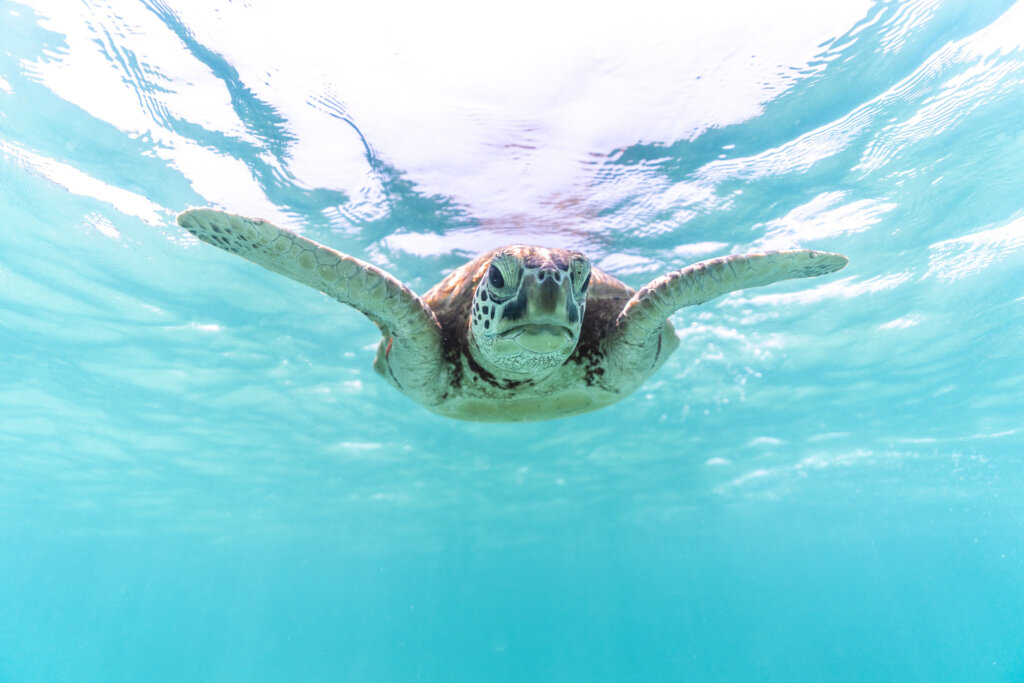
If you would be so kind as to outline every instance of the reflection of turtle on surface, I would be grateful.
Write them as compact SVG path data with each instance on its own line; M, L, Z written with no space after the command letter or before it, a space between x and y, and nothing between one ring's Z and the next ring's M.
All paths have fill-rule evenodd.
M510 245L482 255L454 271L421 298L381 269L264 222L209 209L191 209L177 216L178 224L208 243L319 290L360 311L378 325L384 335L373 367L398 389L434 412L455 418L484 421L524 421L550 419L600 409L630 394L659 368L679 343L667 317L682 307L700 304L735 290L835 272L848 264L846 257L833 253L797 250L731 256L704 261L657 278L636 292L611 276L591 266L587 257L576 251Z

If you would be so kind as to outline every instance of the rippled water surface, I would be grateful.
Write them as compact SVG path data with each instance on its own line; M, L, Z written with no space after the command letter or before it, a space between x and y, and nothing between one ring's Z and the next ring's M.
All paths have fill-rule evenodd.
M991 0L720 2L674 9L650 0L603 9L588 3L336 5L300 1L0 0L0 681L337 681L1024 680L1024 4ZM371 370L378 331L359 314L318 293L197 241L173 225L176 211L205 205L265 218L383 267L421 293L474 254L511 241L577 248L633 287L708 256L797 246L847 253L852 263L836 275L741 292L673 315L681 346L664 368L627 400L595 414L527 425L481 425L438 418L397 393Z

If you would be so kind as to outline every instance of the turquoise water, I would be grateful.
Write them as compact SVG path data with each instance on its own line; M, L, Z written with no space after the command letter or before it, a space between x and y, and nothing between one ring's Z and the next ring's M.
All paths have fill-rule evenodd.
M613 12L522 6L496 20L481 8L325 9L314 3L0 2L0 681L337 681L1024 680L1024 21L1024 3L941 2L723 3L667 17L655 2ZM527 425L477 425L438 418L390 389L370 368L378 333L362 316L319 294L194 240L173 225L176 211L205 204L269 219L382 266L421 292L475 253L513 240L576 248L633 286L710 255L795 246L847 253L852 264L838 275L741 292L673 316L682 345L665 367L631 398L595 414Z

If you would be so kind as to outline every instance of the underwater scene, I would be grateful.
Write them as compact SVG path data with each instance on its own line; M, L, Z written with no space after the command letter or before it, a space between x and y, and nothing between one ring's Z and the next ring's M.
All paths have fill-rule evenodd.
M592 3L326 3L302 0L0 0L0 683L48 681L1024 681L1024 3L995 0L836 0Z

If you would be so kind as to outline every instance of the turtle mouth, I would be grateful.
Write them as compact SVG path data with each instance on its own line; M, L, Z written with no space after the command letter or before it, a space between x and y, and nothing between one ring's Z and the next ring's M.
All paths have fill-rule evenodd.
M504 340L514 341L525 350L537 353L549 353L559 350L572 341L573 337L572 331L567 327L559 325L543 324L526 324L513 327L500 333L498 337Z

